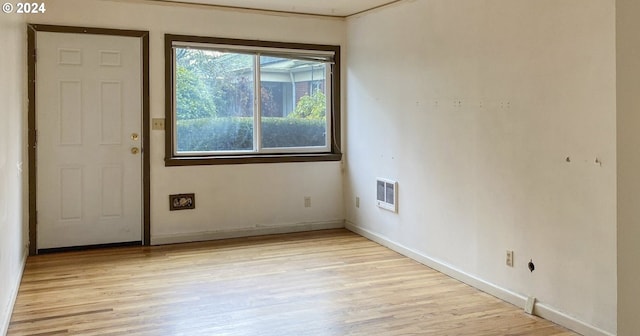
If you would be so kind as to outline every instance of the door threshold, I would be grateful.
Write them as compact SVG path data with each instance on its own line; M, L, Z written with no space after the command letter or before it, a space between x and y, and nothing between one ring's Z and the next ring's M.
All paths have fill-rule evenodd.
M141 246L143 241L131 241L129 242L125 242L102 244L88 245L65 247L38 249L36 254L47 254L65 252L80 251L97 249L114 248L120 247Z

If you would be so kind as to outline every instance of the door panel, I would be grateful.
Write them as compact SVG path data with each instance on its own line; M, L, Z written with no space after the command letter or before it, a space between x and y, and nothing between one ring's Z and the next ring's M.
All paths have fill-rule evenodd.
M37 195L37 245L38 249L142 241L142 156L139 152L134 154L131 149L143 147L140 135L142 114L141 47L139 38L118 36L44 32L37 32L36 39L38 56L36 65Z

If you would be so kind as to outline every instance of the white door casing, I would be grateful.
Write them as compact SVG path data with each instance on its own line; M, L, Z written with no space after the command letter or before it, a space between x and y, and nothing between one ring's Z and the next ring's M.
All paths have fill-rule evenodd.
M36 122L37 136L36 159L37 181L37 249L142 241L142 96L141 41L135 37L47 32L36 32Z

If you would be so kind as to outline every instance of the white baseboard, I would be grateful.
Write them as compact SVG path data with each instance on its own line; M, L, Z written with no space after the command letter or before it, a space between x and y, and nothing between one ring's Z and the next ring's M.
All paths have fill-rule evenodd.
M9 290L10 296L10 300L5 310L4 309L5 314L2 316L0 316L0 335L5 335L7 334L14 306L17 298L18 292L22 278L28 255L28 249L25 249L21 262L21 266L14 282Z
M614 336L617 334L610 333L581 321L573 317L567 315L543 303L535 303L534 314L538 316L577 332L585 336Z
M276 234L291 233L309 231L344 228L345 224L343 220L337 221L319 222L303 223L274 226L261 226L232 230L213 231L192 233L184 233L161 235L152 235L151 240L151 245L158 245L180 243L202 241L234 238Z
M516 306L524 308L527 298L523 296L464 272L448 264L425 255L421 252L417 251L394 242L385 237L347 221L345 224L345 228L353 232L404 255L451 277ZM585 336L615 336L615 334L610 333L588 324L573 317L567 315L543 303L536 302L534 308L533 314L577 332Z

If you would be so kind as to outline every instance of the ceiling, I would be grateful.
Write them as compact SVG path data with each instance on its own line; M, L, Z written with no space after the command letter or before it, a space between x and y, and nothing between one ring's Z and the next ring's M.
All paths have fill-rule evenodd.
M401 0L155 0L158 1L177 2L218 6L235 8L252 9L306 14L341 17L345 17L360 13L369 10L400 1Z

